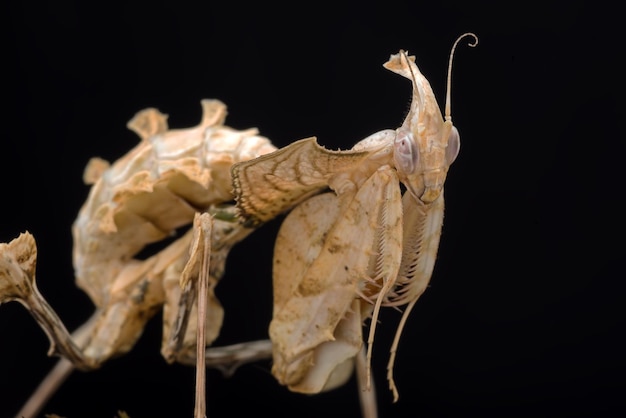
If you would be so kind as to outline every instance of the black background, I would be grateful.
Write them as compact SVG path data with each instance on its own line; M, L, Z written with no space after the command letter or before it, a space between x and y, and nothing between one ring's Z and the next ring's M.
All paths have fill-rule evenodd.
M395 367L400 400L393 404L384 379L388 350L400 314L390 310L381 316L373 363L381 417L562 417L615 416L626 412L624 397L626 292L624 268L624 135L623 42L618 11L593 1L549 2L337 2L326 9L316 3L287 3L275 8L262 1L249 6L238 2L129 2L125 5L13 2L4 4L2 143L0 149L0 242L8 242L26 229L35 235L39 250L37 270L39 289L71 330L91 315L92 303L73 283L70 227L89 190L82 182L83 168L92 155L115 161L139 141L125 124L139 110L153 106L168 114L171 128L191 127L199 122L202 98L219 98L229 106L228 125L238 129L256 127L279 147L313 134L328 148L347 148L374 131L400 126L410 101L410 82L382 68L390 54L404 48L414 55L443 106L447 58L456 36L471 30L481 38L478 48L459 47L455 59L452 94L453 119L461 134L461 152L446 182L446 216L437 265L429 288L416 307L405 330ZM73 374L44 409L66 417L112 417L119 409L134 417L193 416L193 368L167 364L160 356L161 321L157 315L131 353L106 363L100 371ZM274 381L267 361L244 366L229 380L212 370L208 372L208 417L264 415L279 417L359 417L355 381L336 391L316 396L293 395ZM271 253L279 219L264 226L232 251L218 295L227 310L219 345L264 338L271 315ZM0 417L11 417L52 366L45 335L18 303L0 306Z

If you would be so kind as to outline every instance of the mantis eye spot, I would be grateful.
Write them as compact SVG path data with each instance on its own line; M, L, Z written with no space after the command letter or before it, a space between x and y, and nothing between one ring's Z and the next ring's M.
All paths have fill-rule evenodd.
M414 143L413 136L410 132L399 130L394 143L394 159L397 169L405 174L409 174L413 173L418 161L418 152Z
M448 142L445 156L446 162L448 166L452 164L457 157L460 149L460 136L458 130L453 126L451 130L448 138Z

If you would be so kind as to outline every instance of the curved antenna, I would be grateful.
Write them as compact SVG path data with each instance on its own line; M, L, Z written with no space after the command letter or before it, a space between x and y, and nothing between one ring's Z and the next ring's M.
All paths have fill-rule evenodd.
M457 38L452 47L449 58L447 80L447 87L445 109L445 120L447 121L451 120L450 89L451 91L451 79L452 65L454 53L458 43L464 38L470 36L474 39L473 43L469 42L467 46L474 47L478 45L478 37L473 33L469 32L461 35Z

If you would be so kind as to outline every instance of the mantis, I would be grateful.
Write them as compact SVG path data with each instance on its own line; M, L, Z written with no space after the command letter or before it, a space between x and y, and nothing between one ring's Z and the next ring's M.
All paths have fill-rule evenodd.
M239 131L224 125L226 106L218 100L202 100L203 118L196 128L169 131L165 115L152 108L139 112L127 125L142 139L139 145L113 164L92 158L85 171L85 181L93 187L73 226L75 282L94 301L95 313L82 327L70 334L36 287L35 272L37 250L34 237L27 232L0 247L0 303L17 300L28 309L50 339L49 354L63 357L53 374L57 386L72 369L93 370L112 357L131 351L147 321L163 308L163 332L161 352L166 360L196 366L196 418L206 415L204 367L229 368L271 356L273 376L292 391L312 394L342 386L357 368L364 388L370 389L371 365L378 315L383 307L404 308L390 352L387 378L396 402L399 395L393 379L394 358L409 314L431 279L443 222L445 178L460 149L459 135L451 120L450 93L452 60L456 46L465 37L473 37L475 47L479 38L467 32L454 42L449 59L445 110L442 116L430 85L415 63L415 57L400 49L383 66L411 81L413 94L410 110L400 128L382 130L360 141L351 150L331 151L317 144L315 137L299 140L279 150L254 129ZM275 242L273 266L274 309L267 340L250 342L231 347L209 347L219 334L224 312L213 292L223 274L229 251L259 226L287 212ZM159 252L141 261L134 256L147 245L174 236L174 240ZM49 392L25 406L18 416L35 416ZM362 395L363 415L376 417L372 392ZM371 321L365 343L362 328L367 318ZM186 233L178 233L180 227L192 224Z
M291 211L283 223L276 239L273 266L274 311L269 331L273 349L273 373L279 382L298 392L315 393L343 384L352 373L354 359L362 348L362 323L371 317L364 364L366 383L371 381L370 368L378 316L382 307L405 307L390 352L388 367L388 382L396 402L399 395L393 377L393 367L400 338L408 316L430 281L435 263L443 221L445 180L449 168L456 158L460 147L460 136L451 119L450 96L452 59L458 42L465 37L472 37L476 47L478 39L473 33L464 33L454 43L449 57L445 111L443 118L430 84L417 67L414 57L401 50L384 64L386 68L411 80L413 87L412 105L400 128L379 131L360 141L349 151L330 151L318 145L314 137L301 140L274 152L233 166L233 178L240 216L251 225L262 223L285 211Z

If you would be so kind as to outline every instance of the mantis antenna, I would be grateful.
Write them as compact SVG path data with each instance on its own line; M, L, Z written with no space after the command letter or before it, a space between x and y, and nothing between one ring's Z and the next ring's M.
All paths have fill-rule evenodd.
M452 66L454 54L456 48L459 42L464 38L469 36L474 39L474 43L468 43L468 46L472 47L476 47L478 44L478 37L473 33L469 32L461 35L457 38L452 47L449 58L447 80L446 92L445 113L445 120L450 122L451 118L451 107L450 102L451 80Z

